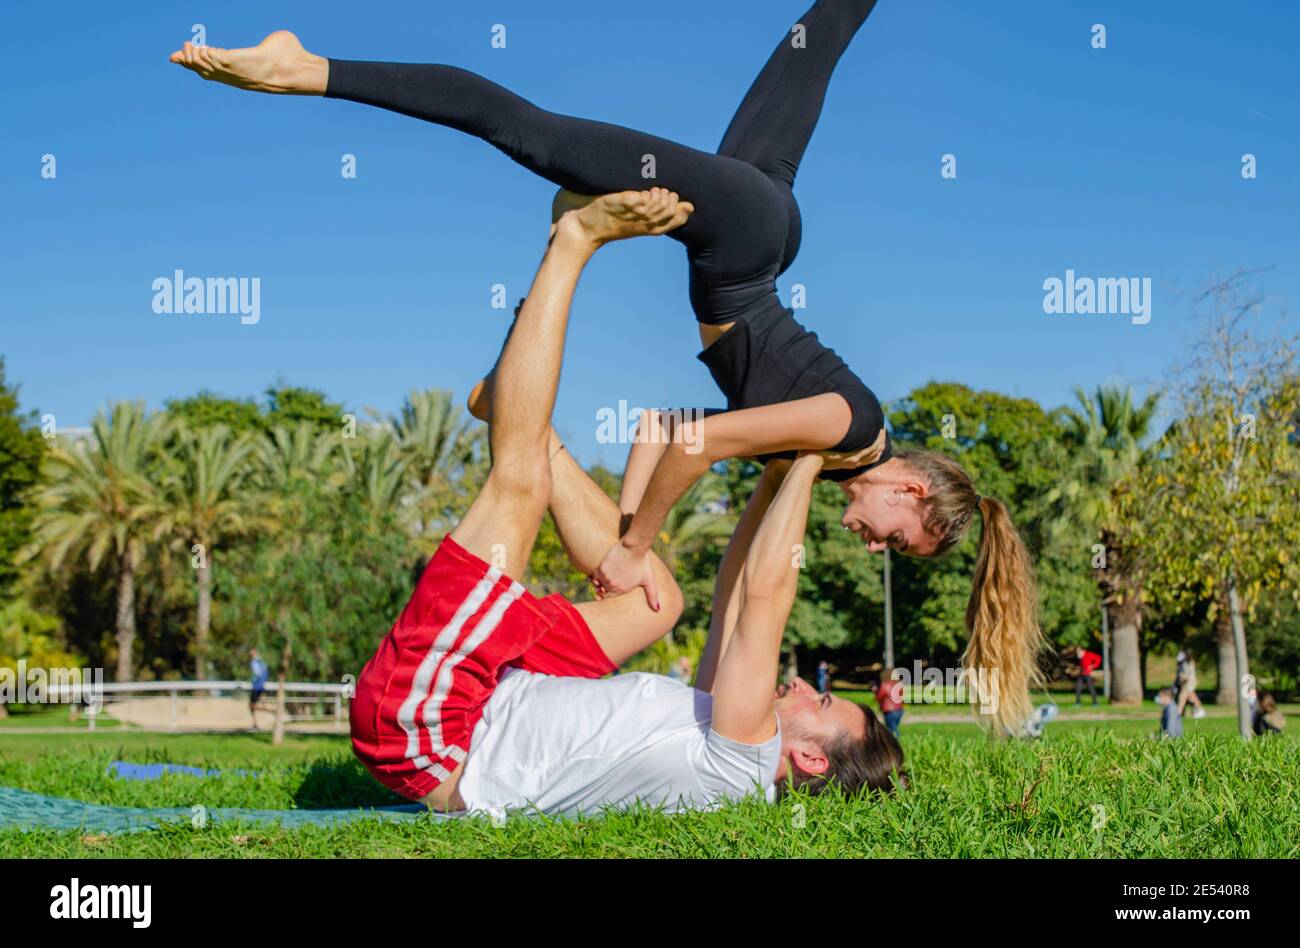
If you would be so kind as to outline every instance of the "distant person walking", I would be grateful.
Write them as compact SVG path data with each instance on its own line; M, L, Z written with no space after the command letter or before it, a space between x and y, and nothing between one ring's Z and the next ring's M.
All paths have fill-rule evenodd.
M826 694L829 689L829 664L824 660L818 663L816 674L816 679L817 689L820 694Z
M1096 653L1076 646L1076 658L1079 664L1079 671L1076 677L1076 706L1081 704L1082 690L1086 682L1094 706L1098 705L1098 701L1093 680L1093 673L1100 667L1102 660L1101 656Z
M252 719L252 729L257 730L256 707L264 691L269 675L266 663L260 658L257 650L253 648L250 652L251 690L249 706Z
M1196 669L1193 657L1189 651L1183 650L1177 654L1177 667L1174 687L1177 698L1178 714L1182 715L1186 705L1190 703L1194 705L1193 718L1198 719L1206 717L1206 712L1196 693L1197 681Z
M893 678L892 669L883 673L875 692L875 696L880 709L884 717L887 728L895 737L899 737L899 726L904 713L904 698L902 682Z
M667 676L686 685L690 685L692 681L694 672L691 660L688 656L683 655L675 662L671 666Z
M1170 688L1162 688L1157 696L1157 703L1162 706L1161 719L1161 736L1171 738L1181 738L1183 734L1182 720L1177 708L1174 691Z

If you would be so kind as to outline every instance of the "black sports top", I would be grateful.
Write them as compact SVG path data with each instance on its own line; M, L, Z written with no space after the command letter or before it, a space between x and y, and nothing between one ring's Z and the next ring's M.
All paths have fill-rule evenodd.
M706 366L727 400L728 411L786 402L833 392L845 398L851 408L851 424L843 440L829 450L850 454L875 444L884 429L883 409L875 395L849 368L841 358L795 319L791 309L784 307L774 294L770 303L752 310L696 357ZM877 460L856 469L823 471L820 478L835 481L846 481L892 458L892 444L885 430L883 451ZM761 455L756 459L763 463L778 458L795 458L796 451Z

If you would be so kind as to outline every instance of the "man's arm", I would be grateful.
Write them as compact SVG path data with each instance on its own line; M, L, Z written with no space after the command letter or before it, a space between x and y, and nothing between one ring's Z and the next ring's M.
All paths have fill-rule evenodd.
M759 527L745 561L739 613L729 646L719 662L713 689L713 729L723 736L747 744L763 743L774 734L772 702L778 672L782 635L795 597L799 572L795 550L804 537L813 486L824 462L818 455L804 455L795 460Z
M715 584L709 634L700 662L695 687L706 692L712 691L718 665L728 646L740 613L740 596L744 575L744 567L755 535L789 467L788 462L773 462L766 465L742 516L734 531L720 565Z

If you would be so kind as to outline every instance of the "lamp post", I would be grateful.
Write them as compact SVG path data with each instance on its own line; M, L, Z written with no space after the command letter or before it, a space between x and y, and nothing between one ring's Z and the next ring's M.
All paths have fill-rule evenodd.
M890 551L887 547L884 552L884 593L885 615L885 655L884 659L885 669L885 676L894 670L894 651L893 634L891 564Z

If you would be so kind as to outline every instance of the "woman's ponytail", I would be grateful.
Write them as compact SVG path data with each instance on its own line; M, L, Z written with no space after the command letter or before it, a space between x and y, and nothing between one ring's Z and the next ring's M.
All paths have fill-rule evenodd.
M939 539L936 555L944 555L957 545L980 512L982 524L972 589L964 620L969 643L961 659L966 675L966 690L972 702L980 705L979 719L1002 737L1022 734L1032 709L1029 690L1043 681L1037 660L1044 642L1038 620L1037 593L1030 557L1005 505L994 499L977 495L969 475L954 459L934 451L912 450L897 453L897 457L926 480L930 491L923 502L925 528Z
M1044 641L1038 621L1037 592L1029 554L1005 506L993 498L978 498L982 526L971 594L964 619L969 642L962 659L972 700L980 703L980 718L988 721L999 736L1020 736L1032 711L1030 689L1043 681L1037 662Z

